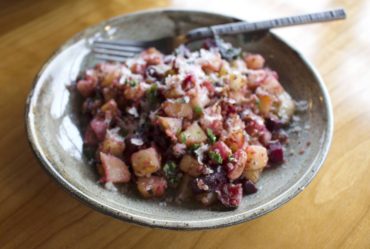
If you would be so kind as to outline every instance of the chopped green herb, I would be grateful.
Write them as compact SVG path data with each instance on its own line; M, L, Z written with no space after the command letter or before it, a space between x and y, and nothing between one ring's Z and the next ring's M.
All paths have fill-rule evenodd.
M186 135L183 133L182 132L180 136L181 142L182 143L186 143Z
M192 145L191 145L189 149L192 151L194 151L198 149L199 147L200 149L201 144L194 144Z
M221 155L219 153L214 151L210 151L209 154L210 159L219 164L221 164L223 161Z
M231 162L235 162L236 159L235 158L233 155L231 155L228 157L228 161Z
M201 107L200 106L196 106L194 109L195 114L199 116L201 116L203 113L203 111Z
M212 144L213 144L217 141L217 137L216 137L211 129L207 128L207 130L206 130L208 138L211 143Z
M258 98L255 102L258 108L260 109L260 100Z
M128 84L132 87L134 87L138 85L138 82L136 80L132 79L128 80L130 79L126 80L126 84Z
M150 88L147 92L147 96L149 103L151 106L155 106L158 101L157 96L157 88L158 88L157 84L152 84Z
M172 161L167 161L163 168L163 171L167 180L172 184L177 184L179 180L179 178L177 172L177 165Z

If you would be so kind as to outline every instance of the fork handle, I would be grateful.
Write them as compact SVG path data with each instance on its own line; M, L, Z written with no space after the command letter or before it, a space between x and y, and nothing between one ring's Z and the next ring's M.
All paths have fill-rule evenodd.
M208 27L204 27L191 30L186 35L187 40L195 40L203 38L211 37L214 35L229 35L263 30L267 30L272 28L292 26L304 24L308 24L322 22L344 19L346 18L346 14L343 8L327 11L293 16L274 19L249 23L247 22L239 22L226 24L216 25Z

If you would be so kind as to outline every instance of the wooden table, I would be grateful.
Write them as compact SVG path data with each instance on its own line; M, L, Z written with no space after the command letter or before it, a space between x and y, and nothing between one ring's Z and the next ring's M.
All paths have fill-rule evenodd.
M104 1L79 0L75 1L20 0L16 1L0 1L0 118L0 248L185 248L370 248L370 51L370 33L368 27L370 23L370 2L366 0L350 1L313 1L277 0L273 1L213 0L156 0L131 1L127 0ZM73 198L51 179L42 169L30 149L25 135L24 114L25 100L35 75L52 52L67 39L78 31L112 16L149 8L167 6L206 9L234 15L251 20L257 20L265 17L286 15L341 6L347 8L348 18L345 22L290 28L276 31L311 60L321 72L331 95L335 114L335 132L332 146L327 160L317 176L305 191L281 208L256 220L232 227L209 231L181 232L149 229L124 223L94 211Z

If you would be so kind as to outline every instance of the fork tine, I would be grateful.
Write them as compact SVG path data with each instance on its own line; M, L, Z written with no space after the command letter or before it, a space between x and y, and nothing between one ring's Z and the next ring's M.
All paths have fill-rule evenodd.
M115 61L122 62L126 61L127 58L128 60L128 57L119 57L110 55L102 54L94 54L95 58L100 60L107 61Z
M144 50L146 48L136 46L119 44L115 43L107 42L94 42L92 46L96 48L109 49L121 51L125 51L136 52L138 53Z
M154 42L152 41L139 41L121 40L95 40L94 43L102 44L106 44L122 46L140 47L146 47Z
M92 51L97 54L103 54L116 56L121 57L132 57L136 55L138 53L126 51L112 50L108 49L94 48L93 48Z

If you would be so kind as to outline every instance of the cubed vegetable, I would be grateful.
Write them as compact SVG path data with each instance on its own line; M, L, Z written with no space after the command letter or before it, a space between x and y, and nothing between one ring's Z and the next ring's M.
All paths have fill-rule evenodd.
M161 163L160 156L155 149L155 148L151 147L150 148L141 150L132 154L131 158L132 166L134 170L135 175L140 176L149 176L160 169Z
M110 155L100 152L100 158L102 165L102 167L104 174L100 180L100 181L104 182L121 183L126 183L130 181L131 175L129 170L126 164L120 159L114 156Z
M229 133L228 135L225 139L224 141L227 146L234 152L243 147L244 144L246 139L245 140L245 136L243 130L240 130Z
M96 81L95 81L91 79L90 80L82 79L77 82L77 89L82 96L86 98L87 97L91 96L95 91L96 85Z
M119 157L123 155L122 154L125 148L124 138L118 133L119 129L115 129L113 130L108 130L104 139L101 145L100 151L109 154Z
M280 103L278 111L278 115L283 123L288 123L291 118L295 110L295 106L294 102L291 97L287 92L284 92L277 96L280 102Z
M240 177L242 174L245 168L247 161L247 154L244 150L240 149L239 148L232 156L232 160L228 160L232 162L227 163L231 165L230 169L228 173L228 177L230 180L234 180Z
M158 117L158 119L157 119L159 124L168 136L173 139L176 139L176 135L181 131L182 125L182 120L178 118L162 117Z
M206 141L207 140L207 136L203 130L196 121L183 132L179 135L180 142L184 143L187 145L199 144Z
M263 68L264 67L265 59L259 54L246 54L248 55L244 56L244 60L247 65L248 68L250 69L254 69L254 70Z
M251 170L246 168L243 173L244 177L254 183L258 183L257 182L259 179L263 169Z
M180 163L180 169L184 172L194 177L198 176L202 173L203 165L201 165L193 156L186 154L188 155L184 155Z
M248 170L252 170L263 169L267 164L268 160L268 156L266 148L262 146L256 145L250 145L252 146L248 146L246 150L248 158L246 167Z
M108 125L104 117L102 117L96 116L95 118L91 120L90 125L91 128L95 135L98 140L98 141L102 141L105 137L107 128L108 128Z
M190 104L186 103L176 102L171 102L167 101L162 104L162 105L164 112L170 117L179 118L183 118L192 119L193 115L193 109Z
M137 181L137 187L139 192L144 198L159 197L163 196L167 187L167 183L165 179L165 178L157 176L151 176L149 177L139 177Z
M114 116L119 115L120 113L120 111L115 100L111 99L102 106L101 109L104 112L109 112Z

